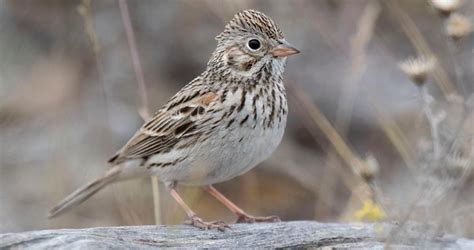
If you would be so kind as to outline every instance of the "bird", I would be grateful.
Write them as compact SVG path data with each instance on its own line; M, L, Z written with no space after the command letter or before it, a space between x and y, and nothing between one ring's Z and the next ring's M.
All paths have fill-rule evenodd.
M238 12L225 26L223 31L215 37L217 45L208 62L205 70L180 90L139 129L131 138L108 162L111 166L104 174L78 189L65 198L50 210L48 217L53 218L78 205L109 184L120 181L149 176L156 176L163 182L170 194L183 209L188 217L187 224L203 229L215 229L223 231L230 226L222 221L207 222L200 218L182 199L177 189L178 185L199 186L214 197L235 214L239 223L269 222L280 221L278 216L259 217L250 215L236 205L214 188L213 184L223 182L243 174L255 167L270 156L282 140L287 121L288 109L286 92L283 82L283 76L287 57L301 52L287 41L282 32L271 18L261 12L249 9Z

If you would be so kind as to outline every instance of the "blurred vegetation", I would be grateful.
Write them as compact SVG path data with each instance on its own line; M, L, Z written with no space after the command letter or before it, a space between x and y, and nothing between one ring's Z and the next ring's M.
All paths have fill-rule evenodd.
M420 221L442 230L474 238L474 181L472 167L474 125L472 115L474 83L473 34L458 36L449 15L451 11L439 11L430 0L326 0L264 1L198 0L127 1L145 79L149 110L155 111L178 90L202 71L215 46L214 38L237 11L249 8L260 10L274 19L290 42L303 52L289 59L285 79L289 95L290 115L284 140L272 157L251 172L215 187L251 214L278 215L284 220L351 221L363 220ZM46 220L47 210L58 200L107 169L106 160L143 124L139 112L141 100L120 12L117 1L5 0L0 3L0 173L0 233L50 228L150 224L154 223L152 190L149 179L135 180L117 184L101 192L73 211L55 220ZM198 188L182 187L185 199L204 219L235 219L225 208ZM434 60L422 87L410 81L412 71L399 69L400 62L418 55ZM165 192L160 193L161 221L166 224L181 223L185 214ZM474 15L474 1L463 0L456 12L471 22Z

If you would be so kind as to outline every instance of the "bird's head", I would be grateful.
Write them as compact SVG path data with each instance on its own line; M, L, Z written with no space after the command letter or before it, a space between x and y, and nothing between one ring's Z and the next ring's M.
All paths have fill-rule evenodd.
M232 20L226 25L224 31L217 36L218 46L212 57L218 57L219 66L238 76L251 76L256 74L266 66L283 74L286 57L292 55L299 53L299 50L286 41L281 31L271 19L263 13L253 10L245 10L236 14Z

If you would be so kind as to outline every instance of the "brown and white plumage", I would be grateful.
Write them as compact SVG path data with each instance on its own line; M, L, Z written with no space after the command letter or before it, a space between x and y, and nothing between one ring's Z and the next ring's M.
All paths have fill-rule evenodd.
M271 19L262 13L252 10L246 10L236 14L226 26L223 32L216 37L218 44L209 61L206 70L182 89L147 122L136 133L115 156L108 161L115 166L104 175L68 197L50 212L50 217L54 216L81 202L110 182L139 176L156 175L170 187L171 195L182 203L175 189L176 184L208 186L207 190L237 214L242 221L258 220L247 215L215 190L210 185L230 179L246 172L268 157L280 142L285 128L287 113L287 102L282 78L287 56L299 52L285 41L282 33ZM190 210L184 206L193 224L202 227L213 227L201 220Z
M118 153L108 161L113 164L119 164L125 161L135 159L140 159L144 160L143 165L147 163L147 159L151 156L170 152L179 148L189 140L199 135L202 131L206 129L210 119L203 119L204 113L217 96L215 92L207 86L203 86L201 78L197 78L180 91L169 101L167 105L158 111L151 120L144 124L140 129ZM153 166L147 165L148 169Z

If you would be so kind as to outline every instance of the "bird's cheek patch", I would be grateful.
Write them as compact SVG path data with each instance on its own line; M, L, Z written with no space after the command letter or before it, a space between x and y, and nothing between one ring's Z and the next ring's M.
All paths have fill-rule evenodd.
M246 54L241 51L237 49L232 49L226 54L225 58L224 58L228 66L235 70L240 71L246 72L252 69L256 62L256 60L253 56Z

